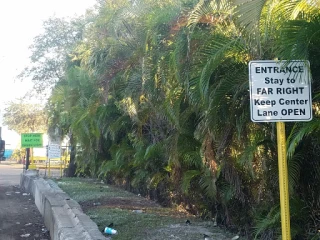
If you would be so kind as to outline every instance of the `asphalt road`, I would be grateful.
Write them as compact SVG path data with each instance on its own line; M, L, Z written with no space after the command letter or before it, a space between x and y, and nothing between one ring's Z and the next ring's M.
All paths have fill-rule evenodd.
M6 186L19 185L20 181L20 174L22 173L23 169L23 165L21 164L17 164L9 162L1 161L0 166L0 186Z
M0 239L3 240L50 240L49 233L44 225L42 217L35 205L33 197L29 194L21 190L19 186L20 180L20 176L23 166L20 164L16 164L2 161L0 164Z

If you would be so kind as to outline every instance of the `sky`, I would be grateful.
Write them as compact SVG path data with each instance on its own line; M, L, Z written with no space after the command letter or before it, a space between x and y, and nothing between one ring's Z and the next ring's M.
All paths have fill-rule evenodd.
M72 17L84 14L86 10L94 5L97 0L1 0L0 3L0 64L0 126L2 126L2 139L6 139L6 144L11 145L15 145L20 137L12 131L9 131L6 127L2 125L2 114L4 113L5 103L22 97L32 89L32 82L26 79L22 81L17 79L17 75L29 64L29 58L30 54L29 47L32 43L34 38L42 32L42 22L52 16L63 17Z

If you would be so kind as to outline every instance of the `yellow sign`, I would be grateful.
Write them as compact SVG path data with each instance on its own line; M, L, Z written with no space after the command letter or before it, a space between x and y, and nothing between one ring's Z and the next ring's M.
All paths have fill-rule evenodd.
M21 136L21 148L32 148L43 147L43 142L42 135L44 134L40 133L22 133Z

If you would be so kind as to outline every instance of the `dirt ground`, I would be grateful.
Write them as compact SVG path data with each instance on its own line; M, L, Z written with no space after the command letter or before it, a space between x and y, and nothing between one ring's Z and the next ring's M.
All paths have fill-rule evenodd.
M84 212L96 222L100 230L112 223L113 228L117 230L119 234L108 236L116 240L161 240L201 240L205 239L210 240L227 240L236 239L243 240L243 238L234 233L227 232L216 225L214 221L205 221L190 214L185 211L174 208L164 208L155 202L134 194L126 192L121 189L96 182L88 179L84 180L71 180L63 179L59 184L70 196L78 201Z
M22 239L43 240L49 240L50 238L49 233L45 227L43 223L43 219L35 205L32 196L20 190L19 186L0 186L0 240L18 240Z
M157 208L161 206L159 205L153 201L147 201L143 198L139 199L132 199L119 197L115 197L113 198L101 198L93 200L86 201L84 202L80 202L83 211L87 211L87 210L92 208L93 207L98 203L98 207L100 206L104 207L113 208L117 208L135 210L151 208Z
M50 240L49 232L47 230L44 225L42 217L37 209L33 198L30 194L26 193L19 188L20 176L23 170L23 165L8 161L2 161L0 164L0 240Z
M169 222L161 227L148 227L148 223L143 230L142 228L143 233L136 237L131 238L129 239L158 240L169 240L173 239L180 240L200 240L204 239L211 240L229 240L236 235L229 234L218 227L214 226L214 222L210 221L203 221L195 218L183 212L179 212L175 210L171 210L161 211L164 209L155 202L147 200L143 198L138 199L136 198L127 198L115 197L113 198L102 198L81 202L80 203L84 212L88 212L88 213L94 209L98 210L99 212L106 208L111 209L129 210L137 214L149 214L177 219L173 222ZM118 237L115 239L126 239L126 237L122 238L121 236L115 236L111 238ZM113 218L115 227L117 227L117 220ZM135 219L138 221L143 221L141 217L140 219ZM186 220L190 220L190 223L186 224ZM237 237L233 239L238 239Z

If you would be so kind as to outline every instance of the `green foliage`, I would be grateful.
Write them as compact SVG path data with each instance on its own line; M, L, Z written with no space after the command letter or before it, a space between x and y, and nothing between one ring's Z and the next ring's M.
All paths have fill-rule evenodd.
M46 33L35 39L33 58L34 62L45 60L39 69L29 69L34 76L42 76L39 72L44 73L42 80L47 83L55 82L47 107L49 119L49 133L58 128L63 134L71 136L77 149L76 160L79 174L96 176L156 198L165 203L185 204L190 210L208 217L218 216L218 222L227 226L235 226L249 236L261 239L277 239L280 235L280 219L278 203L279 194L275 127L273 123L252 123L249 118L248 61L258 59L301 59L310 61L310 71L313 76L314 118L311 122L286 124L290 195L294 199L302 199L291 204L292 234L295 239L306 239L316 236L320 194L319 185L319 88L320 65L319 36L319 5L317 1L296 0L183 1L100 1L95 12L85 20L67 21L56 19L50 20ZM55 79L51 70L55 70L60 75ZM56 34L48 30L57 27ZM45 53L56 49L50 56Z
M56 83L63 78L68 63L68 59L75 45L82 40L82 34L86 21L81 17L77 19L63 19L55 17L52 17L43 22L44 32L36 37L35 38L33 43L30 47L32 53L30 58L32 64L24 69L19 75L18 77L22 79L29 77L34 81L35 87L38 92L43 92L47 89L50 89Z
M255 236L255 239L276 239L280 234L280 208L278 204L277 206L273 207L270 211L266 212L266 215L264 215L259 218L257 218L254 232Z
M23 99L16 101L16 102L12 101L8 103L5 109L6 113L3 116L3 124L8 126L8 128L15 131L19 134L24 133L29 133L34 132L45 133L47 129L47 116L45 112L44 107L40 104L35 104L25 103Z

